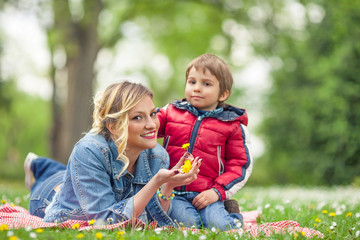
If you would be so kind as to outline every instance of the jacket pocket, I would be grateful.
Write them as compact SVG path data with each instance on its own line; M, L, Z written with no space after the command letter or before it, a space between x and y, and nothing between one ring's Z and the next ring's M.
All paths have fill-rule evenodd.
M223 174L224 172L224 165L221 158L221 146L217 146L217 158L219 165L219 176Z

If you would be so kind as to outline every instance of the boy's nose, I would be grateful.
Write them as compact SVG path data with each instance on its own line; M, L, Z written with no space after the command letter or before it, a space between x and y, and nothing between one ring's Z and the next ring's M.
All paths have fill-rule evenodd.
M201 87L199 84L196 84L194 87L194 91L200 91Z

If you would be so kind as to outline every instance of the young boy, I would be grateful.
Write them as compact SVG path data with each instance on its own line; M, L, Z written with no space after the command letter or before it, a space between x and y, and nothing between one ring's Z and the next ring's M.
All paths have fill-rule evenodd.
M203 160L197 180L188 185L176 188L170 216L174 220L188 227L192 226L209 228L214 227L222 230L239 228L242 217L240 213L230 213L224 209L224 200L228 199L244 186L252 171L252 161L248 146L249 142L247 128L248 119L245 110L223 103L230 95L233 80L231 72L227 64L217 56L210 54L203 54L189 63L186 72L185 99L172 102L158 112L158 117L160 121L159 137L164 137L164 145L170 156L170 167L174 166L185 150Z

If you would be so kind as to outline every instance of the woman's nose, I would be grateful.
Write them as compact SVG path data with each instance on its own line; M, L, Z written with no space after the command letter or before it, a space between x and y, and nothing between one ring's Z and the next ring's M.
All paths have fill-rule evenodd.
M145 127L148 129L151 129L156 128L157 125L156 124L155 120L151 118L149 118L146 123Z

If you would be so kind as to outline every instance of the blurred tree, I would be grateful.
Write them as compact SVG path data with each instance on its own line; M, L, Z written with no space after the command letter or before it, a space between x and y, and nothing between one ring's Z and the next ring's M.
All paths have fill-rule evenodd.
M265 42L256 44L257 50L268 56L269 61L273 63L273 87L264 111L267 117L260 131L265 137L267 146L264 157L258 161L258 167L263 166L261 174L271 182L282 183L313 184L348 184L360 177L360 93L360 41L360 2L346 0L342 1L310 0L298 2L286 2L273 7L269 7L267 13L271 13L259 26L264 28L268 34ZM294 14L293 21L283 19L288 14Z
M150 64L145 67L144 71L149 78L149 87L155 92L155 96L158 106L162 106L175 99L184 98L185 74L186 66L192 59L206 52L210 52L218 55L225 59L231 64L229 57L231 48L231 38L225 34L222 28L224 21L231 16L228 11L223 11L223 5L208 1L155 1L150 5L147 3L137 3L137 9L141 14L134 17L132 21L142 27L149 36L149 40L160 54L166 58L172 72L167 76L161 76L155 71L154 64ZM215 38L221 39L221 42L215 48L213 43ZM233 95L238 93L235 89ZM156 64L156 59L153 60Z
M61 65L55 61L52 61L51 74L54 93L52 99L53 109L53 124L51 138L51 144L52 156L59 161L66 162L74 143L80 138L82 133L90 127L91 123L91 112L90 104L93 93L94 67L94 63L101 45L98 38L98 23L99 15L103 7L102 1L98 0L91 0L85 1L80 5L76 5L70 6L70 1L52 1L53 23L47 30L49 47L53 60L60 51L65 55L65 63ZM59 100L60 89L57 84L65 79L57 79L57 74L65 69L66 71L66 100Z
M355 181L360 172L359 129L359 73L359 17L360 3L348 0L341 1L309 0L294 1L262 0L225 1L199 0L188 1L94 0L79 1L69 0L60 1L42 0L31 2L24 0L5 1L22 7L35 4L39 6L38 16L43 22L48 35L48 44L52 56L51 77L54 89L52 102L53 108L52 155L57 159L65 162L74 144L90 126L91 112L91 99L96 76L94 65L99 51L106 48L112 50L123 36L125 28L130 24L134 24L144 30L146 40L156 48L156 57L141 69L155 95L156 105L161 106L176 98L183 97L185 68L190 60L205 52L212 52L222 57L238 69L245 63L237 62L236 54L244 54L236 48L246 41L250 42L259 56L265 57L272 66L273 85L264 112L266 118L260 131L266 141L265 155L257 161L252 178L263 179L267 182L309 184L319 183L330 184L344 184ZM236 102L241 90L234 88L230 102ZM5 90L0 80L0 98L8 99ZM160 65L166 65L167 71L159 73L156 68Z
M8 2L23 8L36 4L39 8L37 11L39 19L43 22L48 38L48 46L52 57L50 75L53 87L52 108L53 123L51 138L51 156L60 161L66 162L74 143L80 138L82 133L88 130L91 126L91 106L95 76L94 65L100 49L114 47L122 37L122 26L130 22L134 23L144 29L148 34L148 38L169 63L172 72L166 76L160 76L155 72L151 63L144 67L143 71L148 78L149 87L154 90L157 102L160 106L176 98L183 97L184 77L186 65L193 58L205 52L213 52L227 59L231 48L231 39L223 34L222 27L223 22L228 16L223 4L211 1L151 1L130 0L126 1L102 0L73 1L69 0L59 1L44 0L29 4L25 1L20 0ZM211 48L214 37L219 37L225 41L224 47ZM239 91L234 90L233 96L239 95Z

